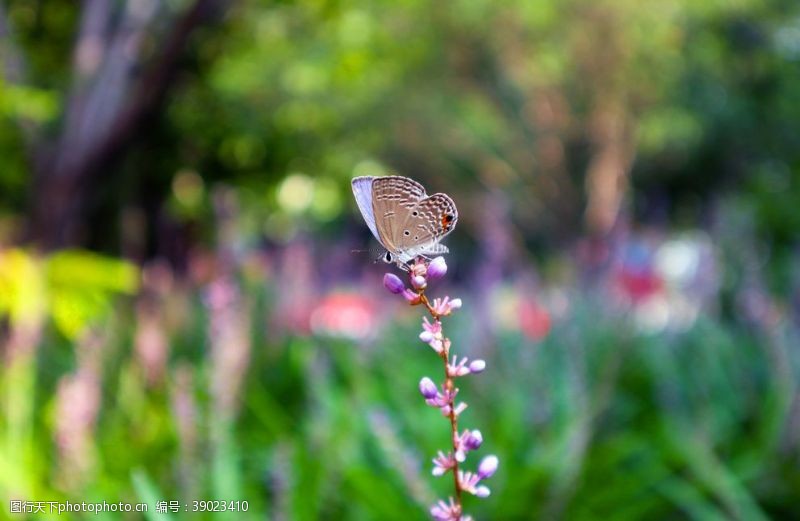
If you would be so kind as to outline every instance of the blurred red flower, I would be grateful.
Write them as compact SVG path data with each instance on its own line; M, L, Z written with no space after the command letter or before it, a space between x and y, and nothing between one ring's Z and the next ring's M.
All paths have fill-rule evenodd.
M311 330L316 334L344 337L354 339L362 339L368 337L376 328L375 307L371 300L360 294L344 292L334 292L323 298L321 302L312 312L310 318Z
M629 299L632 303L636 304L648 299L662 291L664 286L663 281L653 270L633 270L622 268L616 275L615 279L616 285L623 295Z
M551 329L552 322L550 314L546 308L534 300L524 299L519 303L518 311L519 325L522 332L531 339L540 340L547 336Z

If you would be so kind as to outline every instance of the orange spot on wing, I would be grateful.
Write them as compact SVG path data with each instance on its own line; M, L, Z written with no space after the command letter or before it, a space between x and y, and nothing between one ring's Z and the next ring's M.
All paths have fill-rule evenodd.
M448 214L446 214L442 216L442 226L443 228L447 228L450 224L452 221L452 215Z

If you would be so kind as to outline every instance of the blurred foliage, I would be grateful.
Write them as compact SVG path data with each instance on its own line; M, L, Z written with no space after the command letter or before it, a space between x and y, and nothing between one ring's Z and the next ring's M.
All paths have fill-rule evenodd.
M38 139L62 130L71 101L73 50L80 10L72 0L9 0L0 4L14 32L0 40L0 59L23 50L25 67L0 72L0 393L0 493L6 497L151 502L161 500L228 499L249 501L249 513L214 516L226 519L423 519L433 498L447 494L447 483L431 479L427 462L447 440L440 417L422 404L415 385L436 361L417 340L418 316L372 300L368 287L352 291L378 324L376 338L348 340L312 330L309 317L326 294L354 272L344 222L357 212L348 188L351 176L397 172L454 195L461 211L456 282L466 281L464 311L446 324L461 354L486 358L489 371L464 383L465 427L478 427L502 463L488 500L466 503L478 519L762 519L795 517L800 479L798 448L797 260L800 184L800 3L784 0L580 0L420 2L288 0L231 2L220 26L203 26L193 34L166 101L92 184L86 244L142 260L155 255L187 261L143 274L132 263L75 249L46 255L7 246L36 197L35 170L51 151ZM627 282L633 291L683 294L712 285L709 301L687 311L686 299L667 302L691 318L688 330L647 332L630 312L613 312L603 277L590 269L583 284L574 282L594 250L561 248L583 232L604 160L622 176L603 182L624 194L618 212L655 230L705 227L702 244L721 263L675 289L649 278L647 245L635 244ZM557 278L569 311L553 316L511 279L496 321L485 294L515 269L533 279L528 253L549 248L559 252L544 263L542 286ZM509 267L493 257L497 227L515 244ZM535 323L526 330L502 327L525 304ZM500 193L504 211L492 230L489 196ZM238 410L218 405L222 384L231 384ZM257 242L268 257L237 265ZM217 373L238 366L241 388ZM231 347L253 346L243 358L221 356ZM192 2L166 2L170 16ZM218 256L202 247L217 240ZM398 322L385 326L384 309Z
M796 241L800 136L796 127L800 81L800 7L783 0L603 2L567 1L458 2L442 5L425 2L297 1L270 3L245 0L233 3L221 30L203 29L194 37L190 56L163 113L118 168L129 181L115 181L108 190L180 196L176 191L185 172L193 173L206 185L223 179L239 187L254 232L282 240L304 226L324 225L348 209L347 179L354 175L395 171L422 179L432 190L448 188L467 207L476 191L500 187L512 197L512 218L527 238L554 239L577 235L586 201L586 172L604 140L620 138L632 149L632 200L641 219L670 218L684 226L702 221L718 198L736 194L755 210L762 236L784 246ZM26 180L32 166L18 130L20 118L57 125L66 101L69 39L74 30L75 12L62 0L9 1L8 17L15 25L17 39L29 56L27 85L0 87L0 156L0 206L17 212L24 209ZM208 221L208 204L181 205L175 218ZM603 137L602 117L608 112L624 126L617 137ZM140 205L135 196L120 194L103 211L116 212L122 204Z
M71 445L63 440L81 431L62 430L64 381L70 381L72 364L64 360L65 339L47 331L39 348L40 370L29 366L31 385L26 395L9 386L15 365L3 369L4 392L21 400L28 417L6 410L0 424L5 434L0 463L15 470L0 481L4 495L66 500L148 501L152 512L158 500L232 499L249 501L249 512L214 515L214 519L424 519L431 500L448 492L449 480L431 478L427 462L448 436L438 411L424 407L415 383L438 367L434 356L417 338L417 312L391 313L401 319L380 332L378 340L358 343L319 335L278 334L255 327L249 334L255 346L240 395L241 407L237 420L222 431L210 392L214 337L206 335L206 324L216 319L195 293L171 292L159 320L171 344L166 376L152 382L142 350L128 351L147 325L124 310L106 324L97 392L103 405L90 434L82 472L63 474ZM502 468L492 480L493 495L483 502L467 498L466 507L480 519L629 519L684 518L703 520L785 518L793 513L800 473L796 464L797 440L786 428L797 414L792 405L798 387L797 354L780 328L771 332L728 325L704 318L687 331L659 336L636 332L629 319L586 297L539 342L515 330L501 330L495 343L474 345L470 340L478 322L471 316L474 297L467 297L465 311L445 323L459 353L487 359L489 371L459 383L470 406L463 418L463 427L480 427L486 441L480 453L497 452ZM248 288L252 318L277 316L272 283ZM181 512L168 517L192 519L201 514Z
M73 341L90 325L97 326L111 312L114 297L121 295L132 295L138 291L138 269L127 262L86 252L65 250L43 258L20 249L0 250L0 318L8 317L12 327L39 322L45 317L51 317L59 331Z

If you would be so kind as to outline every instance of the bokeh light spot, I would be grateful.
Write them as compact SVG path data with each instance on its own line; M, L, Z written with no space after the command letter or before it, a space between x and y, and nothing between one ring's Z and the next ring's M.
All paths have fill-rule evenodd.
M187 207L195 207L199 205L202 200L204 193L204 184L202 178L193 170L184 169L177 172L172 183L172 188L173 194L178 203Z
M301 173L291 173L280 185L277 192L277 199L280 207L290 214L298 214L307 210L313 201L315 188L313 180L307 176Z

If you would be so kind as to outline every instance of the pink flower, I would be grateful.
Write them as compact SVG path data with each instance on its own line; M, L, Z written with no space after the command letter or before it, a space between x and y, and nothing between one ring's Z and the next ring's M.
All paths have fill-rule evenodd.
M440 321L436 320L432 323L430 323L427 317L423 317L423 330L432 334L435 335L441 336L442 332L442 325Z
M470 472L458 471L459 482L462 490L478 497L484 498L489 496L491 492L489 488L483 485L478 485L482 478L477 474Z
M451 496L448 503L442 500L440 500L431 508L430 513L436 521L467 521L467 519L461 515L461 510L460 506L456 504Z
M436 320L432 323L429 322L427 317L423 317L423 332L418 336L422 341L430 345L437 353L441 353L450 342L443 338L442 330L442 326L440 321Z
M468 358L464 357L461 361L458 361L458 357L454 355L452 362L448 364L447 369L449 377L457 377L464 376L469 374L482 372L485 369L486 365L485 361L478 359L468 364Z
M476 473L459 471L458 475L460 486L464 491L482 498L490 495L490 489L483 485L479 485L480 481L491 477L496 471L499 465L499 461L497 457L493 455L488 455L481 462Z
M444 316L450 315L453 310L461 309L462 303L461 299L450 299L447 295L443 299L439 298L434 299L432 305L435 315Z
M447 471L451 469L455 466L456 462L455 458L449 453L445 455L442 451L438 451L437 457L433 459L434 467L432 471L433 475L438 477L444 475Z
M469 374L470 371L466 364L468 360L465 356L459 363L457 356L453 356L453 360L452 363L448 364L447 369L448 376L453 377L463 376Z

